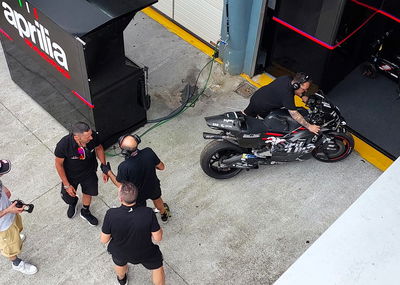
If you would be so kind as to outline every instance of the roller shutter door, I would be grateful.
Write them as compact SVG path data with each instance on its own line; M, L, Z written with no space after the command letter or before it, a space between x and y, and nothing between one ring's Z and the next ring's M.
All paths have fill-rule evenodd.
M155 4L152 6L157 9L172 19L173 19L173 4L174 0L160 0Z
M223 0L159 0L159 2L153 6L196 35L204 40L203 41L216 43L220 38L221 26L223 11Z

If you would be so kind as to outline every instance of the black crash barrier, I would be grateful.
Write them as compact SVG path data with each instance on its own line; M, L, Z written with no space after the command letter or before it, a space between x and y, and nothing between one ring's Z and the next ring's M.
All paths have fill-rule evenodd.
M99 132L103 145L107 147L114 143L118 136L132 131L146 124L146 111L149 107L150 101L146 91L146 70L127 58L124 51L123 31L138 11L157 2L157 0L8 0L0 0L0 36L4 52L12 79L28 94L64 126L68 128L76 121L86 121Z

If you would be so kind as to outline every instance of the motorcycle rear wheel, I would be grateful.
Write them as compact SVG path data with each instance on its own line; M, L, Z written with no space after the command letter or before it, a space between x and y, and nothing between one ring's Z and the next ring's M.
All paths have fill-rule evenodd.
M236 155L242 154L243 150L239 147L227 142L223 141L212 141L206 145L202 152L200 156L200 163L201 167L206 174L211 177L217 179L227 179L233 177L239 173L242 169L226 167L221 167L221 163L223 159L226 159Z
M347 133L340 133L328 134L333 140L331 143L323 144L316 148L312 153L315 159L324 162L335 162L340 161L348 157L352 152L354 148L354 140L350 133L346 132Z

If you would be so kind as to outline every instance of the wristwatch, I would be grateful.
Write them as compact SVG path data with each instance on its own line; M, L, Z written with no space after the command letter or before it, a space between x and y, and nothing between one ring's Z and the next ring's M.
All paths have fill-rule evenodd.
M66 190L72 186L70 185L67 186L65 185L63 186L65 190Z

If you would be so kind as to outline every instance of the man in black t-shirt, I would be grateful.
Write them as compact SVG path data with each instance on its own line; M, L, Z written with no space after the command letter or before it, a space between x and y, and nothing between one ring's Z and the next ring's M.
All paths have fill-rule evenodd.
M304 94L310 86L310 80L308 76L301 72L296 74L293 78L289 76L285 76L279 77L274 81L268 85L262 87L253 94L247 107L243 112L246 116L256 117L258 116L264 118L274 109L279 109L283 107L287 109L294 120L295 120L309 130L309 131L317 134L321 130L319 126L308 123L300 113L296 109L294 100L294 96L299 96L305 103L308 97Z
M141 264L147 269L152 271L153 284L161 285L165 285L165 275L163 267L163 258L159 247L152 242L152 238L157 242L161 241L163 232L158 223L154 213L151 208L136 205L136 201L138 194L138 189L130 182L122 182L118 191L118 197L121 202L121 206L117 208L112 208L107 211L103 223L101 237L101 242L105 244L109 242L108 247L108 251L112 256L113 261L115 265L115 270L119 284L128 284L127 276L128 262L132 264Z
M118 173L116 177L110 170L107 174L118 188L123 181L128 181L133 183L137 187L139 192L136 204L146 206L146 200L151 199L156 207L160 212L162 222L167 222L170 215L170 211L168 205L162 201L161 194L160 181L157 176L156 170L164 170L165 166L152 149L147 147L141 150L137 149L138 141L134 136L129 135L123 137L119 140L120 148L129 153L126 158L118 167Z
M106 163L104 149L100 143L96 132L93 132L87 124L83 122L79 122L74 125L70 134L62 138L57 144L55 150L55 167L62 181L61 188L61 197L69 206L67 213L68 218L73 218L75 214L78 200L76 193L77 188L80 183L82 191L82 201L83 207L81 210L80 216L88 221L93 226L98 224L97 218L92 215L89 209L91 202L93 196L98 196L98 180L96 172L98 164L96 156L104 166ZM103 181L108 182L108 176L103 173Z

